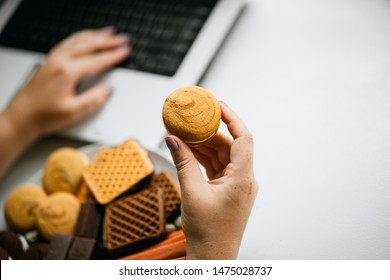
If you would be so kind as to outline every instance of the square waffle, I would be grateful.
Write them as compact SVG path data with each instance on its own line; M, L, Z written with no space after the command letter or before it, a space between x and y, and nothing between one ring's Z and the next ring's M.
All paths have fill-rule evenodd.
M126 247L136 242L160 236L165 233L165 226L164 203L163 193L162 189L148 188L142 191L115 201L111 203L106 207L103 227L103 242L106 249L111 251Z
M147 176L153 173L154 169L153 165L146 151L135 141L130 140L119 146L112 148L105 148L98 152L95 161L83 172L83 177L97 201L101 204L107 204L134 186Z
M181 201L180 189L174 178L173 178L168 171L163 171L152 178L150 185L153 188L160 188L163 190L164 200L165 206L164 206L166 217L169 218L172 213L180 207Z

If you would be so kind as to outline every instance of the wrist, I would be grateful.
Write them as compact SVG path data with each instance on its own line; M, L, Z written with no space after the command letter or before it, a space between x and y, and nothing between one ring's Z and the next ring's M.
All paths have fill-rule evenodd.
M220 242L206 242L202 243L196 242L192 242L189 240L187 240L187 248L186 259L189 260L233 260L237 259L238 252L240 244L237 244L237 242L228 241L224 242L218 241Z
M1 113L2 118L9 132L9 135L14 139L15 143L19 143L27 146L31 144L38 139L40 135L39 130L35 126L31 124L31 117L28 117L25 110L19 110L12 105L7 108Z
M0 131L1 129L0 138L0 180L12 165L28 146L30 146L38 137L32 133L24 133L25 129L16 122L14 117L8 107L6 110L0 113Z

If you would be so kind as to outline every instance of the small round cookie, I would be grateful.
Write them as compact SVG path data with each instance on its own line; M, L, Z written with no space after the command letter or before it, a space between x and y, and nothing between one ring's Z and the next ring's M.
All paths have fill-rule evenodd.
M13 232L9 231L4 231L0 232L0 247L4 248L8 253L11 257L12 259L16 259L23 251L23 248L22 243L17 234Z
M44 239L50 240L56 234L72 234L77 220L80 207L80 203L76 196L72 194L65 192L55 192L48 197L44 202L39 205L35 212L37 221L37 227L39 232Z
M176 90L167 97L164 104L162 114L165 127L168 133L175 135L188 144L194 146L200 145L209 141L213 138L218 130L221 118L221 109L219 103L209 91L197 86L190 86Z
M59 191L69 192L72 193L76 193L81 182L83 170L87 167L88 163L88 159L86 155L73 148L67 147L57 149L57 150L50 154L46 162L42 182L43 180L43 186L47 193L50 194Z
M42 188L36 185L32 184L27 184L16 188L10 194L5 202L4 209L5 217L10 227L16 231L21 233L25 233L34 229L35 229L35 221L36 221L34 213L35 210L38 205L48 197Z

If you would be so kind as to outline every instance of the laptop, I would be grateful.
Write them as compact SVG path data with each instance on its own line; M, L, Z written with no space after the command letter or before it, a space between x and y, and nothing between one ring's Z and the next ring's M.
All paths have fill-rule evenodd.
M21 86L28 81L31 76L44 60L49 50L62 39L77 31L88 28L100 28L106 26L115 26L119 33L130 33L132 40L132 52L128 59L97 79L106 81L114 87L114 93L102 110L82 124L60 133L83 140L108 144L117 144L129 138L135 138L147 148L157 148L165 135L161 114L164 99L174 90L184 86L198 84L219 48L244 7L244 0L54 0L6 0L0 7L0 111L4 109ZM87 79L80 85L86 87L97 80Z

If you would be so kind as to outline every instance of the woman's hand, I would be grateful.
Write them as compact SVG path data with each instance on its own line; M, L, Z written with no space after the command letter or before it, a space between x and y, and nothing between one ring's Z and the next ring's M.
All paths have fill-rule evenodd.
M230 108L221 102L222 118L234 140L222 134L218 133L212 141L196 148L190 148L176 136L171 135L166 137L166 143L170 150L177 169L182 195L182 222L187 241L187 259L235 259L238 253L242 237L255 199L258 191L258 186L253 173L253 140L252 136L243 123ZM205 180L198 165L198 161L204 166L210 181Z
M47 134L61 130L81 122L99 110L109 97L113 89L107 84L100 84L93 87L80 94L76 94L76 88L81 79L104 71L125 59L131 53L128 45L129 37L125 35L115 35L111 27L98 30L85 30L74 34L57 45L49 54L46 61L22 90L12 101L4 113L15 128L20 131L21 135L30 135L35 138Z
M126 58L131 53L128 45L129 37L125 35L115 35L113 28L105 28L100 30L88 30L79 32L69 37L56 46L49 54L46 61L15 97L4 111L0 113L0 179L22 152L40 136L55 132L79 123L92 115L100 109L112 93L112 89L109 85L101 84L95 86L80 94L76 92L77 85L83 78L106 70Z

